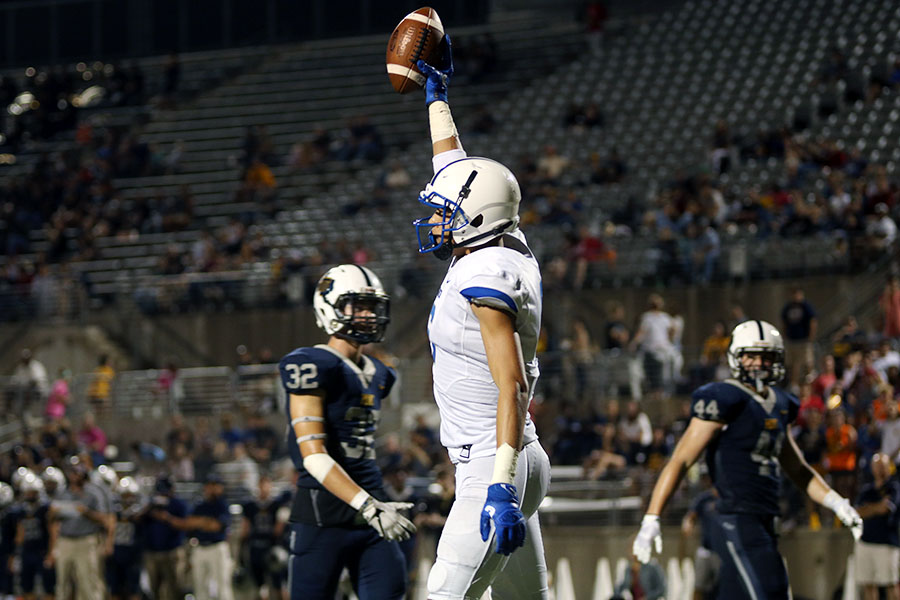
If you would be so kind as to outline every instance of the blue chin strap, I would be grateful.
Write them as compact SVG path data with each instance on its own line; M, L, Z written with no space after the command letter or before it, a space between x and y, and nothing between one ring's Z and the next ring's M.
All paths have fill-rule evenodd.
M468 225L469 219L457 203L431 190L427 195L424 191L417 197L420 203L435 210L443 210L444 220L437 222L431 222L432 215L415 220L413 224L416 229L417 240L420 254L436 252L436 255L443 254L443 250L452 250L451 244L446 242L452 232L460 229ZM435 227L440 227L440 234L437 238L433 232ZM459 225L454 228L453 224L459 215ZM435 197L440 199L440 203L434 201Z

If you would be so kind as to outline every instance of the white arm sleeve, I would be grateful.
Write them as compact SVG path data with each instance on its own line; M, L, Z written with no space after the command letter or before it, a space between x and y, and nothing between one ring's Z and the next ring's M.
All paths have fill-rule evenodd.
M434 155L432 161L435 174L452 162L468 157L466 153L463 149L453 149Z

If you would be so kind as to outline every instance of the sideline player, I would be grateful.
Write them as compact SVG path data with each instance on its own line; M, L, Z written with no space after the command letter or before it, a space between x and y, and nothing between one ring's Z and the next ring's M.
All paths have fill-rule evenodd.
M52 598L55 594L55 570L46 567L44 563L47 555L49 542L48 514L50 503L41 497L45 489L42 480L30 471L20 482L21 501L16 520L15 544L21 559L21 567L19 581L24 600L35 600L36 580L40 579L43 591L43 598Z
M247 550L247 561L250 573L256 589L256 597L260 600L286 600L287 596L283 573L281 568L272 568L277 564L272 555L283 536L285 525L290 512L290 496L285 494L273 495L271 479L268 474L262 474L259 479L258 490L256 497L244 503L242 509L241 541Z
M381 341L389 320L389 298L376 274L364 267L350 264L333 267L321 277L315 289L313 304L317 324L330 336L327 344L296 349L282 358L279 368L288 397L288 448L299 475L289 522L290 531L289 588L293 600L332 600L342 571L346 566L359 599L398 600L406 596L406 566L397 540L407 539L416 527L398 511L411 508L411 504L386 502L381 473L375 461L374 438L383 399L388 395L397 377L392 369L362 353L362 345Z
M428 322L428 334L433 356L434 396L441 414L441 440L456 467L457 495L439 540L436 561L427 580L429 600L480 598L490 585L494 599L548 598L547 574L537 509L547 490L551 470L527 411L539 370L535 352L540 327L542 300L540 267L518 226L521 192L513 173L505 166L488 158L468 157L462 148L447 100L447 86L453 70L449 39L444 36L441 71L420 61L417 66L427 74L426 97L433 148L434 176L418 199L435 213L415 221L420 253L430 253L442 260L452 259L433 305Z
M111 600L138 600L141 596L140 577L144 544L144 527L147 521L142 518L146 506L140 495L140 486L133 477L124 477L116 482L115 487L118 498L115 507L116 524L112 554L106 558L106 579L109 589Z
M704 385L693 393L692 419L657 482L633 548L634 553L643 563L650 559L653 545L659 553L662 547L659 516L686 472L706 448L709 471L720 497L719 514L720 534L713 538L714 549L722 560L717 598L732 600L741 598L762 599L789 598L789 586L786 568L777 546L776 519L780 512L778 503L782 468L798 488L806 491L812 500L833 511L858 540L862 530L862 521L847 499L840 496L807 464L789 432L789 425L797 416L799 405L798 399L775 386L785 376L784 343L779 331L766 321L750 320L735 326L727 356L734 379Z

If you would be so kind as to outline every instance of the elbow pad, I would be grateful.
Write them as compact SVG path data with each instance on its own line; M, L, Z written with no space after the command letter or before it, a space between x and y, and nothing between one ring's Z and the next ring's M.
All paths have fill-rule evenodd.
M329 454L320 452L307 455L303 460L303 465L307 472L320 483L324 485L324 481L330 471L336 464L334 460Z

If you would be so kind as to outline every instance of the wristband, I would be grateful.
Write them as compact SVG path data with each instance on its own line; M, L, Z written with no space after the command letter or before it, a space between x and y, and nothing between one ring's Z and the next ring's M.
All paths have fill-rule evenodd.
M496 451L493 474L491 481L492 484L498 483L513 484L515 477L519 452L507 443L504 442Z
M369 493L364 490L360 490L351 500L349 505L359 512L360 509L370 497L371 497Z
M458 136L458 132L456 127L448 104L443 101L435 101L428 105L429 119L432 143Z
M822 504L827 508L833 512L836 512L837 507L844 502L844 498L834 490L830 490L826 495L823 500Z

